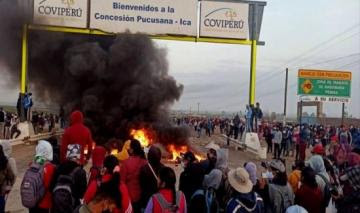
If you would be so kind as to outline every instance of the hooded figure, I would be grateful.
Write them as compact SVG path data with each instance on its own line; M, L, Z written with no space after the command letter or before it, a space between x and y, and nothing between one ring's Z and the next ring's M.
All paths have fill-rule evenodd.
M61 162L64 162L68 145L73 144L79 144L81 152L80 153L80 164L84 165L85 161L85 156L87 160L88 159L90 158L92 150L92 146L93 142L90 130L83 124L83 116L82 112L78 111L74 111L71 115L70 120L71 118L71 126L65 130L65 133L63 134L61 146ZM86 146L88 150L87 156L86 157L84 152Z
M37 212L41 212L48 211L51 209L52 205L52 191L50 187L51 183L53 179L56 167L50 162L53 160L53 150L51 144L47 141L44 140L40 140L37 145L35 149L36 154L35 155L35 163L37 163L44 166L43 182L45 187L45 194L36 207L28 210L30 213Z
M286 213L308 213L308 211L302 207L298 205L292 205L294 206L289 206L291 207L287 208Z
M162 157L161 151L158 147L154 146L151 146L148 153L148 161L149 163L141 168L140 173L140 185L142 189L141 201L141 205L145 208L148 201L152 195L158 192L158 187L159 173L160 169L164 167L164 166L161 162L161 155Z
M316 181L321 190L323 195L324 195L324 191L326 184L326 182L322 179L325 178L326 178L327 182L330 182L330 178L326 171L326 170L323 159L320 155L313 155L306 163L306 165L311 167L314 171L316 174Z
M179 190L181 190L185 195L187 203L190 203L190 200L195 191L202 188L202 184L204 179L205 171L204 167L203 167L198 163L195 162L195 157L193 153L191 152L186 152L183 159L185 165L184 166L184 171L181 173L179 183Z
M256 175L257 169L256 165L252 162L247 162L245 168L248 173L249 173L250 179L253 185L255 186L257 183L257 173Z
M222 171L221 171L217 169L213 169L209 174L204 176L203 184L203 188L202 189L198 189L191 197L191 199L189 205L189 213L210 212L219 212L219 203L218 194L217 192L221 184L223 175Z
M228 171L228 150L226 149L218 149L217 151L216 149L217 157L215 167L215 169L219 169L220 170L226 175Z
M35 151L35 161L40 164L44 164L47 161L52 161L53 159L53 150L51 145L48 141L42 140L40 140L37 145Z
M212 189L218 190L220 186L222 179L222 171L218 169L213 169L209 174L204 176L204 178L203 185L205 189L214 188Z

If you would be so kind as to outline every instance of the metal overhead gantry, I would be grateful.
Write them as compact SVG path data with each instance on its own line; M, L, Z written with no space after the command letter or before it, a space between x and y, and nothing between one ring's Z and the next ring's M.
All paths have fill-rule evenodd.
M266 6L266 2L252 1L221 0L223 1L216 1L218 2L244 3L249 4L249 15L248 19L249 29L249 39L240 39L218 38L191 36L162 35L149 35L150 38L154 39L178 41L199 42L246 45L250 45L251 47L250 79L249 94L249 104L255 104L256 84L256 67L257 45L265 45L265 42L259 41L260 32L262 21L264 7ZM25 24L23 27L22 44L21 81L20 85L21 97L23 98L27 90L27 79L28 71L27 73L28 59L28 30L34 30L69 33L94 35L112 36L116 34L104 32L100 30L87 28L86 29L80 28L38 25L32 24ZM28 2L22 5L28 10L34 8ZM207 0L211 1L217 2L213 0Z

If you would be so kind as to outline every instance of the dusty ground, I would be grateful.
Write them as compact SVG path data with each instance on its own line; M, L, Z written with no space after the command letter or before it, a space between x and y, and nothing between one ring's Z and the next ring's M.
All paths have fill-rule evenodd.
M18 169L18 174L16 182L7 200L6 211L14 212L18 213L23 212L27 212L27 210L22 206L20 196L20 185L24 174L28 166L32 159L35 152L35 145L18 145L13 147L13 156L16 160ZM206 150L205 150L204 146L210 142L213 141L220 145L223 148L229 148L229 168L235 168L241 166L247 161L251 161L255 162L258 166L258 168L261 168L260 164L261 160L254 154L247 152L236 150L234 146L227 147L226 145L225 138L219 134L216 134L211 137L203 136L201 138L191 137L191 143L198 149L205 154ZM171 167L173 167L178 175L180 174L182 170L181 166L172 164ZM289 171L292 163L287 163L288 171ZM261 169L258 169L259 176L261 172ZM268 156L268 159L271 159L271 156ZM288 161L293 161L292 159L288 159Z

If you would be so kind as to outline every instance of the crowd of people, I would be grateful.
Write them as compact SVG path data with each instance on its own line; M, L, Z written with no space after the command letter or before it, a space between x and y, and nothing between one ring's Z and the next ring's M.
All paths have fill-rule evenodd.
M178 180L174 170L162 163L161 149L155 145L151 146L146 154L137 139L129 139L116 154L107 147L94 144L90 130L83 123L83 114L78 110L71 114L69 127L65 130L60 143L54 138L39 141L35 149L35 156L24 175L20 188L21 200L24 207L28 208L30 213L52 212L56 213L75 212L83 213L120 212L128 213L133 212L159 213L164 212L194 212L198 213L219 212L237 213L248 212L271 212L275 213L292 212L335 212L358 212L360 208L360 155L358 143L359 129L342 127L337 129L303 125L298 127L284 126L277 124L263 128L265 140L269 136L274 143L274 159L262 162L260 166L253 162L247 162L241 167L230 169L228 165L228 153L214 142L207 147L207 158L199 162L191 151L183 154L181 161L183 169ZM7 197L15 182L17 173L15 160L11 156L11 144L7 141L0 143L0 212L4 212ZM311 155L306 158L301 152L302 146L293 149L300 151L291 171L283 157L290 154L281 141L298 137L299 143L294 146L305 144L305 149L311 150ZM88 162L92 164L89 171L84 170ZM221 121L213 121L219 125ZM316 137L312 139L312 131Z
M65 127L65 120L63 114L62 114L56 115L51 113L43 112L33 111L29 114L31 114L31 118L29 121L32 123L34 132L36 134L50 132L55 129L55 124L59 124L60 129ZM14 113L7 111L0 107L0 139L16 139L20 136L21 132L18 126L20 122L20 118L17 113Z
M18 127L20 120L18 116L14 113L7 112L2 108L0 106L0 139L14 139L18 138L21 133L21 132Z

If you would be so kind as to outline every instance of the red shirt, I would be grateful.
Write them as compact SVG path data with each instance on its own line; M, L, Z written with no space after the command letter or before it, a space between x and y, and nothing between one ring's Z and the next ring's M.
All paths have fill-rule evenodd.
M44 170L43 181L45 188L45 194L41 201L39 202L38 207L42 209L48 209L52 208L52 192L49 190L51 182L53 178L56 168L54 164L47 162L49 163L45 163Z
M310 213L317 213L322 212L323 208L322 207L323 198L322 193L319 187L318 187L314 189L304 184L302 184L300 188L300 189L297 190L295 199L295 203L303 207Z
M64 162L66 157L67 147L70 144L80 144L81 146L81 151L80 162L82 165L86 162L85 161L84 151L86 146L88 150L87 156L86 156L88 160L90 156L92 151L92 146L93 142L90 130L84 125L83 124L83 115L80 111L76 111L71 114L71 126L65 130L65 133L63 134L60 153L61 157L61 162Z
M141 196L140 177L139 179L140 174L140 170L143 166L147 164L147 161L137 156L129 156L131 157L123 162L120 172L121 180L121 181L126 184L126 185L128 189L129 193L132 203L135 203L139 201Z
M120 183L119 190L121 193L121 209L116 209L115 208L114 213L130 213L132 212L132 208L131 204L130 199L126 185L122 183ZM96 180L95 180L90 183L86 192L84 196L84 203L88 204L95 196L97 192L98 186L98 184ZM106 182L110 180L111 179L111 175L109 174L107 174L102 177L102 182Z

